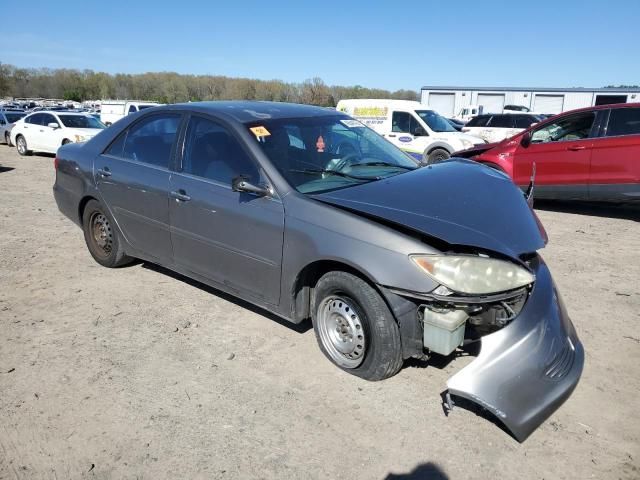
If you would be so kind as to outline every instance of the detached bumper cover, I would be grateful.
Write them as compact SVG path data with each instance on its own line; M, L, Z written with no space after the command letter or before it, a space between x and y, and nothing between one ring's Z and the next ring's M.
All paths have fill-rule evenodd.
M580 378L584 362L584 351L546 265L541 260L536 269L536 282L529 299L516 319L506 327L482 338L480 355L470 364L448 380L447 385L450 394L463 397L482 406L494 414L512 433L518 441L522 442L570 396Z

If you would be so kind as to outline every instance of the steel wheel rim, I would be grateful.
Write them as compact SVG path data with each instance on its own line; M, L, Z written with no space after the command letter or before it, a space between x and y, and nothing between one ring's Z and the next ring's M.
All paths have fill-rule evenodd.
M21 152L21 154L26 152L26 143L23 137L21 137L17 139L17 147L20 154Z
M331 295L324 299L318 307L317 317L318 333L323 346L333 361L341 367L350 369L358 367L363 361L367 345L361 317L356 308L354 308L355 302L347 297L335 295Z
M94 212L89 221L90 235L92 242L96 248L96 252L100 257L105 258L111 254L113 246L113 234L107 217L101 212Z

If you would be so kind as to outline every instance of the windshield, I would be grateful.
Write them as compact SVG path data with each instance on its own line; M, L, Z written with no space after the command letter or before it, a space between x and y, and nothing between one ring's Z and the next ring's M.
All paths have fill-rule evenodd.
M65 127L74 128L80 128L103 129L107 127L104 124L93 116L77 115L58 115L62 123Z
M437 132L457 132L446 119L435 112L431 110L421 110L416 112L420 117L429 127L432 131Z
M5 113L6 118L9 123L14 123L20 119L21 118L25 116L25 114L23 113Z
M269 120L248 125L250 131L271 162L295 189L302 193L319 193L353 186L378 180L418 168L418 164L410 157L358 121L345 116L322 116L318 117Z

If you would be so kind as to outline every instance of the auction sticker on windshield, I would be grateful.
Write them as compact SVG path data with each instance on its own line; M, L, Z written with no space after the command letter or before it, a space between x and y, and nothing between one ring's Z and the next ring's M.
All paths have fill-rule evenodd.
M360 122L356 120L351 119L347 119L345 120L341 120L341 123L350 128L363 128L366 126Z
M255 136L258 137L263 137L271 135L269 131L263 126L257 126L255 127L251 127L250 129Z

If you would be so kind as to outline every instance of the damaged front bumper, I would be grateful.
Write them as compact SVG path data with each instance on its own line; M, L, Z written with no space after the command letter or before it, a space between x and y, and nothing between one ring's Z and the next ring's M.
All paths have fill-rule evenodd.
M447 385L449 394L465 398L484 407L497 417L515 437L521 443L568 398L579 381L584 363L584 351L547 267L540 258L536 270L536 281L527 302L517 317L507 326L489 335L482 337L480 354L473 362L449 379Z

